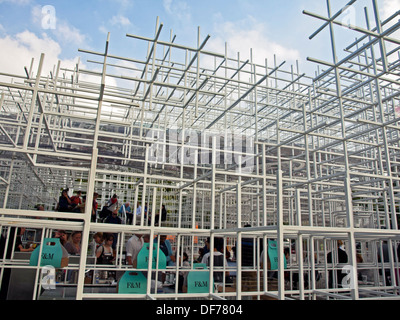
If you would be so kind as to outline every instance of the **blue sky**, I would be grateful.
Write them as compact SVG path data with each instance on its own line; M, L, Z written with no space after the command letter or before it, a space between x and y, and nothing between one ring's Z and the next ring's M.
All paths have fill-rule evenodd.
M300 72L307 72L311 77L316 65L305 60L308 56L327 61L332 61L328 34L326 29L313 40L307 39L323 22L303 14L303 9L327 17L326 0L204 0L200 1L180 0L90 0L74 1L0 0L0 68L0 72L11 72L23 74L23 65L29 65L31 57L38 59L41 52L45 52L48 65L55 64L58 58L68 66L80 57L85 65L87 57L78 52L78 48L103 52L107 33L111 32L110 53L121 56L144 59L143 50L136 41L126 37L127 33L150 37L154 36L157 16L163 25L161 40L170 40L170 29L177 37L175 42L193 47L197 46L197 31L200 26L200 43L207 35L211 36L205 49L211 51L224 53L224 42L228 43L230 56L235 56L239 51L242 58L247 58L252 47L255 61L263 61L267 57L271 62L275 53L279 64L284 60L293 65L299 60ZM368 6L371 21L373 16L371 0L357 0L354 11L346 16L355 20L357 25L365 27L362 10L364 6ZM400 8L400 0L378 0L382 20ZM47 4L55 8L56 29L43 29L43 9ZM357 36L354 32L338 30L338 48L342 47ZM349 1L331 0L334 13Z

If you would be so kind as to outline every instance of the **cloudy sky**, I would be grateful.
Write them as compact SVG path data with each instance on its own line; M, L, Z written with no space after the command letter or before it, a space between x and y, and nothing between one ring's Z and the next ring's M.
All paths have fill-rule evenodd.
M0 72L24 74L24 66L29 66L32 58L38 60L42 51L46 56L45 72L51 69L60 59L63 66L73 66L80 56L82 65L87 65L87 56L82 56L78 49L103 51L108 32L110 32L110 54L144 60L144 55L136 45L134 40L126 37L126 33L149 37L154 37L157 18L163 25L161 39L169 41L171 32L176 36L176 43L197 47L199 29L201 42L210 34L205 50L224 53L226 42L230 57L236 57L239 51L241 58L248 59L252 48L254 62L273 61L275 53L278 64L283 61L295 66L297 60L301 71L311 76L317 65L306 61L307 56L331 62L332 58L327 28L310 41L309 37L324 21L302 14L304 10L327 17L327 0L204 0L200 1L178 0L87 0L76 1L0 0ZM375 27L372 0L358 0L353 9L345 11L341 17L341 21L366 28L363 8L367 6L372 28ZM381 21L400 10L400 0L377 0ZM338 49L341 49L360 35L353 30L337 30ZM331 0L333 14L346 5L347 1Z

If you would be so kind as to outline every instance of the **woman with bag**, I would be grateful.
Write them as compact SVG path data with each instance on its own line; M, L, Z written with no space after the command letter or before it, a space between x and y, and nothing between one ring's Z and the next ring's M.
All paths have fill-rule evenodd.
M100 245L97 250L96 252L97 264L112 264L114 260L114 255L112 247L114 236L111 234L107 234L105 238L104 244Z

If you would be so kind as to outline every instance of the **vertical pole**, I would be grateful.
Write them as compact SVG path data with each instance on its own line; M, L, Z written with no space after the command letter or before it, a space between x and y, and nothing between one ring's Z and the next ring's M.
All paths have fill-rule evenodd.
M27 150L29 141L31 128L32 128L33 116L36 105L37 99L39 99L38 94L39 85L41 77L42 67L43 69L44 58L45 56L42 52L40 59L36 78L34 88L32 92L32 99L29 110L28 121L25 131L25 134L23 142L23 150Z
M282 174L282 170L278 170L277 174L278 196L278 203L277 210L278 208L277 231L277 239L278 261L278 296L279 300L284 300L284 263L285 255L284 257L283 234L283 195Z
M346 130L345 115L343 107L343 100L340 75L338 67L335 67L336 91L338 98L340 114L341 124L341 128L343 140L343 150L345 166L345 177L344 181L345 195L345 199L347 219L347 226L349 230L350 254L350 265L355 266L356 262L356 251L354 235L354 222L352 200L352 194L350 180L350 166L348 154L348 148L346 138ZM335 37L334 39L333 24L331 20L329 23L332 52L334 63L337 66L338 59L336 54ZM358 285L357 281L354 281L354 288L351 289L351 294L353 299L358 299ZM331 19L331 13L330 0L327 0L328 15Z
M85 206L85 213L83 216L83 228L82 232L80 260L79 267L76 300L82 300L83 296L84 282L86 264L91 220L94 189L95 185L98 151L97 146L100 127L103 99L105 87L106 66L110 37L110 33L108 33L105 49L102 73L101 86L100 92L98 100L98 105L94 135L92 157L89 173L87 195Z

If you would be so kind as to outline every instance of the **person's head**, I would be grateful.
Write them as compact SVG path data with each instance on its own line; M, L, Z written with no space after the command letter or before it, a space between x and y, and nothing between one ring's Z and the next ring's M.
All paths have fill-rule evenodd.
M284 254L286 258L287 259L288 259L290 255L290 251L289 248L284 248Z
M68 237L67 233L63 230L57 230L55 233L55 238L59 238L61 244L65 244L67 242L68 238Z
M117 217L118 213L118 211L116 208L114 211L113 209L112 216L113 218Z
M207 249L211 248L210 247L210 237L207 237L206 241L205 242Z
M215 237L214 240L214 250L216 250L222 252L223 248L223 238ZM207 237L206 244L208 249L210 249L210 237Z
M105 237L105 244L111 246L113 244L114 238L113 234L107 234Z
M56 230L55 235L55 237L60 238L67 236L67 232L66 234L65 230L64 230L58 229L60 230Z
M62 190L62 196L68 196L68 191L66 190Z
M117 195L115 193L112 197L112 198L116 199L117 197Z
M42 205L38 205L37 208L38 211L44 211L44 206Z
M223 238L217 237L215 237L214 240L214 249L223 253L223 245L224 241Z
M97 199L99 195L99 194L95 192L93 195L93 199Z
M167 236L165 235L160 235L160 243L164 243L167 238Z
M144 234L142 237L144 242L147 243L150 241L150 235L148 234Z
M93 238L96 243L100 244L102 243L104 239L103 238L103 233L99 232L95 233L97 234L94 234Z
M186 252L183 252L182 256L178 257L180 258L180 261L188 261L188 256Z
M81 240L82 233L79 231L75 231L77 232L73 232L71 235L71 241L74 243L79 243Z
M126 208L130 206L130 203L128 202L126 202L125 205Z

